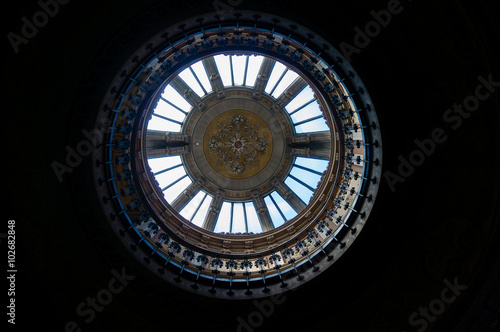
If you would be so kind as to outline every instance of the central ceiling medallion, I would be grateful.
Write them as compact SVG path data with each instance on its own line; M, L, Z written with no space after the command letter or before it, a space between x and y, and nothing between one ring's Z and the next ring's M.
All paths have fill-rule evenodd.
M267 164L271 156L273 147L271 131L263 119L251 112L240 110L232 110L219 115L209 124L204 137L205 156L210 166L217 172L226 177L234 179L243 179L251 177L261 171Z

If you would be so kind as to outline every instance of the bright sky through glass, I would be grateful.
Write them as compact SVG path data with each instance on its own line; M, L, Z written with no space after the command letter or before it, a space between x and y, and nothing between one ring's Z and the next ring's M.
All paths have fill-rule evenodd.
M169 84L165 88L148 124L148 130L155 130L165 132L180 132L182 124L192 108L185 98ZM219 74L225 87L242 86L253 87L263 61L265 57L258 55L218 55L213 57ZM298 133L329 131L310 85L306 86L285 107ZM224 232L243 233L247 232L260 233L262 228L253 202L224 202L219 213L214 232ZM171 204L192 182L181 163L180 156L148 159L149 165L161 189L168 187L164 192L166 201ZM307 204L313 193L307 186L316 188L320 176L312 171L323 172L328 165L328 160L300 157L296 157L295 164L306 168L292 167L290 175L295 176L299 182L288 176L283 182ZM180 72L179 77L201 98L213 92L209 79L202 61L201 60ZM201 228L208 213L213 197L200 189L194 196L179 212L185 218ZM276 60L264 90L276 99L300 76ZM298 214L284 198L275 191L263 198L273 223L276 228L294 217ZM306 186L300 183L301 180Z
M219 214L214 232L218 233L219 232L229 232L230 227L231 213L231 203L227 202L224 202L219 212Z
M274 66L266 86L265 91L265 92L269 94L272 90L275 87L286 68L284 65L279 62L276 62Z
M196 225L201 227L204 221L210 207L211 203L213 199L211 195L207 195L200 207L198 211L191 220L192 223Z
M309 168L320 172L324 172L328 166L328 160L322 159L313 158L297 157L295 160L295 164Z
M295 180L290 177L287 177L284 182L304 203L308 204L309 201L313 193L306 187L302 185Z
M297 214L295 210L275 191L271 194L271 195L281 211L283 213L287 220L294 218Z
M206 197L207 196L205 192L201 191L199 191L189 202L179 213L185 218L190 221L194 216L194 215L199 208L203 201Z
M244 204L247 215L248 226L248 230L249 232L258 233L262 232L262 229L260 223L258 219L257 213L254 205L253 202L247 202Z
M245 222L245 218L243 204L241 203L234 203L233 220L233 225L232 232L235 233L245 233L246 231Z
M191 88L197 95L201 97L205 95L205 94L201 86L198 82L193 74L190 70L190 68L186 68L186 69L182 71L179 75Z

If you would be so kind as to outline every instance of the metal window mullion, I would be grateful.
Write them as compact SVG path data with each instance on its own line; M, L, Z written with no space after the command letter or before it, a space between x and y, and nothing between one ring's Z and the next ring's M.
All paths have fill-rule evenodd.
M233 229L234 213L234 202L231 202L230 220L230 225L229 232L232 233L233 233Z
M161 190L164 191L170 188L174 185L181 181L182 180L187 177L187 174L185 174L185 175L179 178L175 181L170 184Z
M191 219L194 219L196 215L200 209L204 202L207 196L207 194L205 191L203 199L201 201L195 210L192 216L191 215Z
M276 202L272 196L273 195L269 195L269 197L276 208L284 221L285 223L287 220L287 219L284 214L281 210Z
M152 115L162 119L176 124L181 125L184 123L173 119L171 119L167 117L153 113Z
M234 79L234 71L233 66L232 55L229 55L230 68L231 78L231 82L232 86L235 86Z
M318 116L307 119L293 124L295 125L293 126L298 126L303 124L306 123L319 119L323 118L323 116L322 115L318 115Z
M193 70L191 66L189 68L191 73L192 73L196 81L203 91L206 96L207 92L203 85L202 84L194 70Z
M243 205L244 214L245 230L247 234L248 232L248 220L246 207L246 203L241 204Z
M179 167L184 165L181 163L176 165L165 169L152 174L154 175L155 176L156 176L160 174L164 173Z
M296 181L300 184L304 186L310 190L310 191L314 192L316 190L313 188L312 187L301 180L297 178L291 174L289 174L289 177Z
M270 95L272 95L277 87L281 82L284 77L288 71L288 68L285 68L285 69L280 77L269 94Z
M242 85L245 86L246 84L247 75L248 71L249 59L249 55L246 55L245 70L244 72L243 83Z
M177 110L184 114L185 115L189 114L187 113L189 112L187 112L181 108L171 102L165 98L164 97L160 97L160 99L176 109Z
M289 113L289 117L290 116L294 114L311 104L313 102L317 100L314 97L313 99L307 102L298 108L293 111Z
M299 165L294 163L293 166L306 171L322 176L323 174L323 173L306 167Z

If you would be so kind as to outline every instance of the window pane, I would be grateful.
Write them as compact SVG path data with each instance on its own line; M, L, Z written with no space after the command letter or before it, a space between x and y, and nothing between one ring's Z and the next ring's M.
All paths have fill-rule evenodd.
M193 216L191 222L196 225L200 227L201 227L204 221L209 209L213 198L211 196L207 196L197 213Z
M185 118L185 114L184 114L174 107L170 105L166 102L160 99L154 112L156 114L181 122L183 122Z
M166 156L168 157L155 158L149 159L148 162L150 168L153 173L160 171L173 166L181 164L181 160L180 156Z
M316 188L318 183L320 180L321 176L310 172L299 168L297 167L292 167L292 169L290 173L291 174L313 188Z
M297 133L305 133L312 132L325 131L329 130L328 126L323 118L321 118L296 126L295 129Z
M194 76L189 69L190 68L185 68L179 75L182 80L199 96L204 96L204 93Z
M248 202L244 204L247 215L248 227L248 232L258 233L262 233L262 229L253 202Z
M180 125L163 119L153 116L152 116L148 123L147 129L150 130L156 130L174 132L180 132L181 128L181 126Z
M234 80L235 85L242 85L245 71L246 56L235 56L233 55L232 57Z
M302 106L314 98L314 93L310 86L306 86L298 95L287 104L285 108L289 113L293 111Z
M209 80L203 65L202 61L198 61L198 62L194 64L191 66L194 71L196 75L207 92L208 93L212 92L212 88Z
M297 157L295 161L296 164L312 169L317 171L322 172L328 167L328 160L323 159L309 158L301 157Z
M206 194L202 191L199 191L188 203L180 212L180 216L181 215L188 220L191 220L197 208L199 207L203 200Z
M299 75L289 69L288 71L280 82L275 90L272 95L273 97L278 98L293 82L298 76Z
M271 194L271 195L275 201L281 211L285 216L286 219L289 220L295 217L297 214L295 210L275 191Z
M266 86L265 91L266 93L270 93L278 81L286 67L282 64L280 62L276 62L274 66Z
M162 98L166 99L178 107L184 110L185 112L189 112L191 108L191 105L169 84L170 85L167 85L164 91L161 96L162 96Z
M164 191L164 196L168 203L170 203L178 197L181 192L187 188L192 182L189 177L186 177L171 187Z
M322 113L317 102L313 102L300 110L296 113L291 115L292 122L295 123L320 115L322 115Z
M309 201L313 193L312 191L311 191L306 187L300 184L291 178L287 177L284 182L304 203L308 204Z
M218 70L220 76L223 82L224 86L231 86L231 74L230 69L229 56L225 55L218 55L214 57Z
M214 232L229 232L230 230L231 207L231 204L228 202L224 202L222 205L216 224L216 226L214 230Z
M246 233L245 220L243 204L241 203L236 203L234 204L233 217L233 225L232 232L234 233L239 233L237 232Z
M249 58L249 63L247 72L247 76L246 80L245 85L251 87L255 85L255 82L262 63L264 57L260 56L251 55Z
M284 223L285 221L281 216L275 205L274 205L269 196L266 196L264 199L266 205L272 221L274 226L278 227Z
M156 175L155 178L158 182L161 189L167 186L171 183L180 178L186 174L184 167L179 167L174 169L173 169L163 173Z

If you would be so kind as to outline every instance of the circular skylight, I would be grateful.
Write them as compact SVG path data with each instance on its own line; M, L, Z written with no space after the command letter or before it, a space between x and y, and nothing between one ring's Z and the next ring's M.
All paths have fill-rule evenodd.
M258 233L281 226L301 213L309 202L329 162L330 152L330 131L311 86L296 72L280 62L266 56L250 54L243 55L229 54L218 54L198 61L184 69L163 88L151 112L151 117L147 124L148 138L155 147L164 145L164 152L151 148L148 154L148 164L166 200L180 215L193 224L218 233ZM200 173L207 173L207 168L229 180L250 179L231 195L224 195L223 199L215 200L216 192L197 182L185 161L185 156L197 149L205 151L197 155L206 162L199 162ZM204 109L203 117L209 117L206 126L199 125L195 133L188 132L192 112L198 110L191 99L186 99L183 89L189 89L200 102L211 99L217 86L221 87L218 100L211 108L220 108L224 112L216 116L209 110ZM258 191L258 185L276 175L285 151L293 156L287 160L286 174L281 174L279 188L276 184L263 195L250 195L253 189ZM279 122L266 105L287 97L287 103L281 111L285 126L290 127L283 130L274 124ZM294 142L310 140L311 135L324 138L313 148L313 153L290 147ZM256 83L261 84L259 98L266 96L267 104L255 100ZM207 222L211 208L220 212L213 223ZM271 157L279 159L271 169L266 169ZM221 97L225 93L226 106L221 108ZM289 137L276 137L282 134L288 128ZM266 213L257 213L257 207L264 207ZM217 185L217 189L226 191L225 185ZM266 121L275 126L272 133ZM182 198L186 192L190 193L188 200ZM260 183L256 181L256 173L260 173ZM260 117L267 114L265 121ZM196 118L197 123L204 121ZM242 110L242 106L250 110Z

